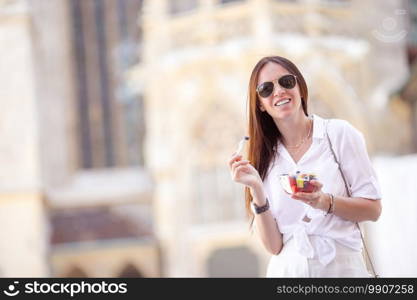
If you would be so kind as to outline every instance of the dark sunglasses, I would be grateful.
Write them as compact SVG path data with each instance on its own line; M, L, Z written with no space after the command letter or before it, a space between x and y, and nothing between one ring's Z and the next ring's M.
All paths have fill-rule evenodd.
M259 85L256 89L257 92L260 97L265 98L269 97L273 92L274 90L275 84L279 84L282 87L286 89L291 89L295 87L297 81L296 80L296 76L292 74L288 74L281 77L272 81L265 82Z

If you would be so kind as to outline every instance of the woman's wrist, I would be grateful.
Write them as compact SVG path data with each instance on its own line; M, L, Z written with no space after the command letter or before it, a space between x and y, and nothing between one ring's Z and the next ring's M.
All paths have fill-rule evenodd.
M322 193L321 204L322 202L321 208L326 214L327 215L331 207L331 197L329 193Z
M254 203L258 206L262 206L266 204L266 198L264 190L262 181L256 182L253 186L249 187L251 195L252 195Z
M328 193L327 195L328 195L330 200L329 201L329 205L327 211L325 215L332 214L334 211L334 202L335 200L333 194Z

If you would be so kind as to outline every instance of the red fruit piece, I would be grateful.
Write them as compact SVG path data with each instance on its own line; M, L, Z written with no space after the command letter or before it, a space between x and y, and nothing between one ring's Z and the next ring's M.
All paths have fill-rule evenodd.
M298 191L296 183L296 178L295 176L291 176L290 174L289 179L291 188L294 194L295 193Z

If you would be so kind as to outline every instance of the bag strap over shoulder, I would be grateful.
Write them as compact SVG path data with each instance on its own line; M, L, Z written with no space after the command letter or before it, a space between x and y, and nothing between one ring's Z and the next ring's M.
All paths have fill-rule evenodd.
M350 186L347 183L347 181L343 171L340 164L338 160L335 152L331 141L328 132L328 126L330 122L330 120L327 120L326 129L326 134L330 149L336 163L337 163L338 167L339 170L343 179L346 191L348 195L348 197L351 197L352 193L351 192Z
M346 178L339 161L337 158L336 153L334 150L330 137L329 138L328 128L330 121L331 120L327 120L326 125L326 134L329 146L329 147L340 172L341 175L344 182L345 188L348 195L348 197L352 197L352 193L350 187L347 182ZM356 222L356 224L360 232L361 237L364 247L367 256L373 273L375 278L378 278L379 276L375 271L373 263L366 246L365 240L364 240L362 232L358 222Z

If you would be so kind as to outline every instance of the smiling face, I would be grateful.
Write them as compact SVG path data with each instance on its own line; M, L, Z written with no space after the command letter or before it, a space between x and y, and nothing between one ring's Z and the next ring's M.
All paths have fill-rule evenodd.
M265 82L274 82L274 90L269 96L265 98L258 96L260 109L265 112L265 111L276 121L293 117L297 114L303 115L302 103L298 81L294 88L290 89L286 89L279 85L277 81L280 78L285 75L291 74L289 71L279 64L273 62L269 62L263 66L258 76L257 86Z

